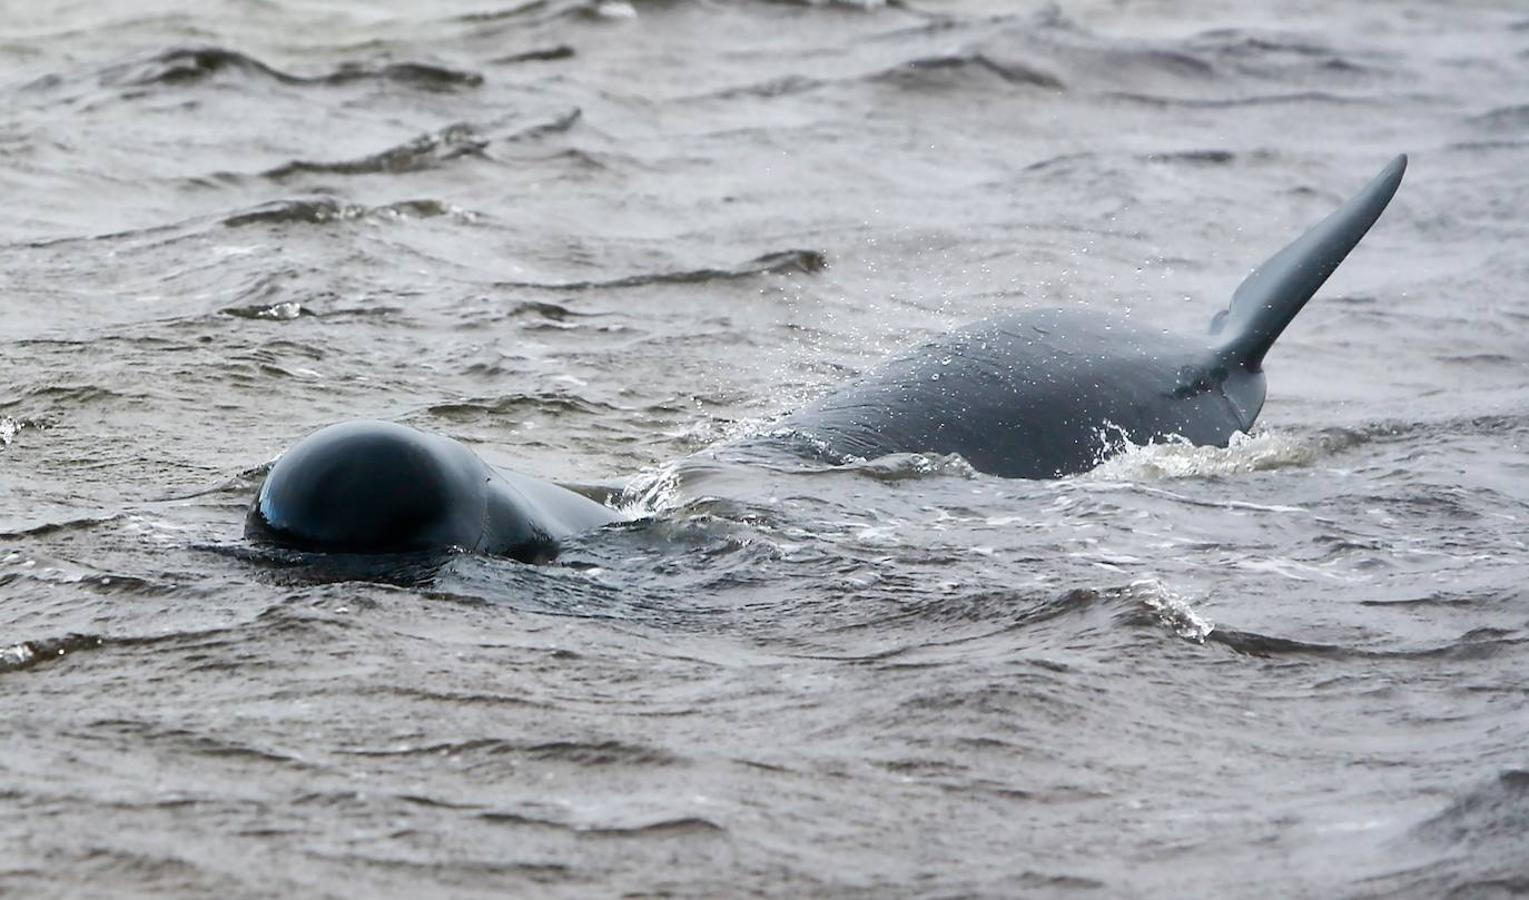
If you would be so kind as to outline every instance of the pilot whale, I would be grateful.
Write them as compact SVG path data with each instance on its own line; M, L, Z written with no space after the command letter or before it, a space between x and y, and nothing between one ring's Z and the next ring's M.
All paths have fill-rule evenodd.
M1381 215L1399 185L1407 163L1401 155L1342 207L1251 272L1204 336L1168 336L1116 317L1080 310L1025 310L990 318L919 346L781 420L762 440L815 448L841 459L904 452L957 453L979 471L1005 477L1053 478L1088 470L1124 446L1175 437L1221 447L1253 425L1266 396L1263 362L1275 340ZM565 538L622 519L616 511L567 488L490 466L457 441L382 421L352 421L326 427L299 440L272 464L245 518L247 540L307 551L374 554L458 549L535 562L552 559Z
M616 511L562 486L490 466L459 441L385 421L357 420L327 426L299 440L276 460L267 473L246 516L245 537L252 542L307 551L368 554L459 550L513 558L527 563L552 560L562 539L622 519Z
M896 452L956 453L979 471L1004 477L1053 478L1086 471L1125 446L1179 437L1198 445L1226 446L1234 434L1250 430L1266 398L1264 359L1276 339L1376 221L1401 183L1407 158L1400 155L1342 207L1255 269L1234 292L1229 308L1216 315L1206 336L1170 336L1117 316L1082 310L1038 309L1018 311L987 319L921 345L777 423L774 435L807 437L795 443L840 458L872 458Z

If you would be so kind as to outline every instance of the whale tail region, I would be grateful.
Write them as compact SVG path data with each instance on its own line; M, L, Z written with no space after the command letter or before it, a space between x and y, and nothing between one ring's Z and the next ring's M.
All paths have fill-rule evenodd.
M1222 339L1216 344L1224 360L1252 371L1260 370L1265 354L1285 328L1374 224L1399 186L1407 165L1407 157L1399 154L1372 181L1336 211L1256 268L1235 291L1228 310L1219 313L1211 324L1211 332Z

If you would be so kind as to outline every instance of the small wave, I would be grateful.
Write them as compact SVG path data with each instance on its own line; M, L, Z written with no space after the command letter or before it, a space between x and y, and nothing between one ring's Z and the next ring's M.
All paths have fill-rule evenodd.
M575 311L563 305L541 301L526 301L515 305L506 315L513 317L531 316L561 323L570 318L594 316L598 314Z
M530 0L524 3L503 8L465 13L453 16L451 20L476 25L511 25L526 28L562 20L582 21L592 23L613 23L636 18L639 10L630 0Z
M1304 641L1232 629L1216 629L1211 639L1237 652L1259 657L1303 656L1350 659L1441 659L1466 660L1486 658L1513 651L1529 641L1516 632L1481 627L1465 633L1458 638L1430 647L1394 649L1381 649Z
M576 741L557 741L529 744L494 738L479 738L470 740L401 745L382 749L359 748L340 751L350 755L377 757L454 757L515 755L539 760L567 762L590 767L621 765L650 766L672 765L684 761L679 757L661 748L612 740L594 742Z
M45 384L25 392L30 400L71 407L104 401L118 401L130 396L101 386L90 384ZM2 404L7 406L16 405L16 402Z
M456 123L434 132L421 135L405 143L356 159L329 161L294 160L261 172L260 177L281 182L299 175L317 174L338 175L398 174L430 170L460 159L482 157L491 140L469 123ZM533 141L549 135L569 131L582 117L582 110L573 108L549 119L526 126L499 139L507 143ZM237 175L222 174L214 178L239 178Z
M1187 151L1162 152L1148 154L1137 157L1143 161L1151 163L1185 163L1195 165L1222 165L1227 164L1235 160L1236 154L1230 151L1222 150L1191 150Z
M605 826L583 825L574 827L578 833L595 837L616 838L639 837L676 837L726 833L727 829L711 820L699 817L681 817L640 823Z
M582 110L575 107L546 121L526 127L502 139L506 142L518 142L535 140L548 135L565 132L569 130L582 119Z
M772 5L804 7L809 8L839 8L867 11L886 9L909 9L908 5L900 0L761 0Z
M505 320L521 320L521 327L531 330L570 330L582 327L579 320L605 318L610 314L597 311L579 311L562 304L548 301L524 301L508 306L493 305L463 311L460 327L466 329L490 326L496 327ZM465 366L466 372L487 377L495 377L507 374L507 370L497 362L476 361ZM625 327L619 324L607 323L601 326L601 330L620 330Z
M1201 645L1217 631L1217 626L1194 609L1188 600L1157 578L1141 579L1119 587L1078 588L1053 596L1023 596L1008 588L898 604L896 613L849 626L853 628L880 627L893 620L909 620L926 629L932 625L959 623L1000 623L1002 632L1034 629L1046 623L1081 617L1087 619L1102 611L1115 624L1138 628L1167 629L1179 637ZM876 654L877 660L902 653L901 648ZM971 639L964 635L951 641L937 641L933 643L959 643ZM931 643L926 637L921 643Z
M1147 86L1164 87L1177 84L1181 89L1201 89L1216 82L1217 69L1199 53L1175 44L1156 44L1098 37L1074 25L1066 24L1059 27L1042 28L1037 33L1039 40L1035 47L1071 80L1083 85L1105 89L1127 86L1140 90Z
M1106 92L1121 91L1139 99L1195 106L1243 105L1248 99L1177 100L1173 97L1223 96L1227 86L1236 83L1262 84L1277 90L1293 85L1323 87L1384 71L1379 65L1336 50L1307 35L1265 30L1218 29L1183 38L1164 40L1137 40L1095 33L1075 22L1055 21L1034 29L1028 42L1065 80ZM1267 96L1250 102L1271 102Z
M1164 151L1135 155L1135 159L1143 163L1156 164L1204 166L1215 165L1226 165L1236 160L1237 156L1233 151L1213 149L1193 149L1178 151ZM1091 152L1076 152L1053 156L1025 165L1024 171L1042 171L1096 159L1098 154Z
M1529 130L1529 103L1496 108L1473 117L1469 120L1471 124L1493 131L1520 131Z
M502 23L523 28L550 23L557 20L568 20L596 22L608 22L635 18L638 14L637 9L627 0L536 0L503 8L463 13L452 17L452 21L476 25L498 25Z
M793 74L774 78L762 82L733 87L694 96L688 99L697 100L723 100L744 97L772 98L804 93L825 85L825 81Z
M1024 171L1042 171L1074 163L1093 159L1097 154L1090 152L1078 152L1057 155L1028 164L1024 167Z
M61 637L32 641L25 641L0 648L0 673L18 671L56 660L76 651L99 648L104 643L104 639L96 635L70 633Z
M88 529L117 520L121 515L113 514L104 516L89 516L59 521L45 522L0 533L0 538L12 539L24 537L35 537L69 531Z
M0 562L18 564L14 570L0 573L0 587L24 581L83 588L104 595L162 596L177 591L177 586L137 576L95 571L83 571L65 563L38 566L38 560L25 557L20 552L12 552Z
M996 78L1004 84L1062 90L1065 86L1060 78L1048 72L1024 64L998 61L980 52L916 58L886 69L851 78L826 80L791 74L756 83L737 86L691 96L689 100L722 100L743 97L770 98L800 94L828 86L866 82L891 86L909 90L942 90L958 88L973 78Z
M709 268L630 276L606 280L589 280L554 283L509 281L496 283L496 287L522 288L569 291L671 284L681 284L736 280L758 276L797 273L811 274L823 271L828 265L826 256L818 251L797 249L768 253L742 264L727 268Z
M1106 459L1082 478L1101 481L1141 481L1214 477L1307 466L1322 458L1363 443L1363 436L1355 432L1335 429L1312 435L1297 435L1266 429L1251 435L1236 432L1226 448L1195 445L1182 438L1170 439L1145 445L1125 444L1125 451Z
M295 301L282 301L272 304L225 308L221 312L226 315L244 319L279 321L289 321L305 316L315 316L315 313Z
M51 426L51 422L45 419L26 417L0 416L0 450L9 448L20 432L25 429L42 430Z
M1361 97L1351 97L1324 91L1308 91L1274 94L1264 94L1233 98L1171 97L1126 91L1116 91L1106 94L1111 98L1159 108L1179 107L1184 108L1222 109L1276 105L1309 104L1349 105L1369 102Z
M653 516L677 509L684 504L683 493L684 477L681 463L672 462L642 470L629 481L622 491L616 504L616 508L627 515L638 516Z
M696 817L684 817L629 824L601 824L573 823L524 812L506 811L486 811L477 814L477 818L489 822L504 824L558 829L582 836L605 838L627 838L685 836L727 832L723 827L707 819Z
M446 551L388 554L352 554L307 552L272 546L240 543L225 544L199 544L196 549L237 560L256 567L263 579L273 584L299 586L361 581L407 588L428 587L450 562L465 551L455 547Z
M1484 352L1475 353L1451 353L1435 355L1435 359L1444 363L1475 367L1508 366L1521 366L1523 361L1521 357L1504 353Z
M1208 636L1210 640L1241 654L1257 657L1298 656L1333 657L1346 657L1352 652L1348 647L1302 641L1221 627Z
M597 21L611 21L635 19L638 15L637 8L627 0L596 0L575 7L568 12L574 17Z
M171 48L127 61L110 65L100 71L98 80L103 84L120 84L134 86L158 84L182 84L204 80L223 71L262 77L285 83L298 83L300 78L280 71L248 55L224 48L208 46Z
M513 393L490 397L473 397L429 406L423 411L428 415L457 422L495 416L536 412L557 416L576 414L598 416L616 410L612 405L567 393L540 392L536 393Z
M492 62L499 65L518 64L532 62L553 61L571 58L576 55L573 47L566 45L556 45L551 47L539 48L523 51L496 58Z
M1032 629L1042 624L1103 611L1118 623L1137 627L1167 628L1181 638L1203 644L1217 626L1195 611L1188 600L1157 579L1141 579L1120 587L1078 588L1053 596L1020 595L1011 589L980 591L976 593L901 603L894 614L856 624L852 628L879 627L890 621L904 619L916 622L923 628L936 624L965 623L1001 623L1002 631Z
M1195 52L1210 54L1245 74L1286 80L1306 74L1331 78L1335 74L1365 73L1370 71L1370 67L1358 63L1330 47L1300 35L1277 32L1257 32L1234 28L1206 31L1190 39L1189 45Z
M595 742L571 741L555 741L531 745L523 749L524 754L535 759L575 763L582 766L595 767L624 765L639 766L656 766L671 765L683 762L682 758L662 748L610 740Z
M1503 139L1499 140L1488 140L1453 142L1447 145L1446 150L1467 153L1481 153L1508 150L1516 153L1529 145L1529 141L1518 139ZM1508 315L1523 318L1523 314L1507 310L1503 311Z
M172 48L106 67L97 75L101 84L140 87L156 85L183 85L201 82L219 74L230 73L263 78L289 85L341 85L363 81L377 81L403 84L429 90L440 90L479 86L483 80L480 74L416 62L400 62L377 65L347 63L330 72L308 76L288 73L244 53L217 46Z
M960 454L900 453L883 456L870 460L857 460L842 466L839 470L852 472L879 481L890 483L912 480L951 477L970 479L978 477L977 471Z
M1529 770L1511 769L1499 774L1497 778L1469 792L1440 813L1414 828L1414 834L1456 842L1468 841L1473 833L1483 829L1496 829L1507 824L1507 820L1514 820L1517 826L1510 830L1521 835L1529 826Z
M733 581L739 572L766 559L778 558L780 547L767 535L782 527L777 510L767 504L751 504L701 492L719 468L690 459L642 470L619 491L606 489L603 501L627 519L625 523L607 528L605 541L609 544L609 534L622 534L628 562L649 553L656 564L667 567L678 547L696 563L720 565L713 570L721 582ZM723 558L735 557L731 566L720 567ZM603 499L585 490L590 499ZM585 550L595 550L594 545L586 545Z
M1145 579L1132 582L1123 588L1102 592L1106 596L1137 604L1154 615L1158 623L1170 629L1181 638L1202 644L1214 633L1216 627L1213 622L1198 614L1184 598L1157 579Z
M316 197L273 201L223 218L222 223L225 227L236 228L254 225L315 224L360 220L383 221L430 218L449 215L472 221L475 215L467 211L435 200L408 200L374 207L345 202L329 197ZM233 316L240 313L230 310L224 310ZM267 318L272 316L244 316Z
M128 719L111 719L92 722L92 728L99 732L106 732L130 738L139 744L189 752L207 758L233 759L245 764L270 764L307 770L313 766L296 753L247 744L218 735L206 734L184 728L165 727L158 723Z
M553 6L550 0L532 0L528 2L502 9L479 11L461 14L454 17L454 21L469 23L491 23L520 17L548 10Z
M462 157L480 155L488 143L470 124L458 123L429 134L422 135L406 143L358 159L327 162L295 160L265 171L261 176L279 181L301 174L327 174L350 175L387 173L394 174L425 170Z
M1270 53L1290 53L1303 56L1319 56L1331 54L1330 49L1292 35L1257 34L1237 28L1223 28L1202 32L1191 39L1194 45L1234 55L1262 55Z
M984 73L997 76L1004 83L1060 90L1064 88L1063 82L1054 75L1026 65L1012 62L1000 62L980 53L940 56L914 59L872 76L871 80L901 87L922 89L950 87L951 75L964 76L971 73Z
M453 69L427 64L404 62L391 63L376 67L359 64L345 64L335 71L325 75L303 79L299 83L314 84L344 84L352 82L373 80L400 83L431 90L441 90L462 87L475 87L482 84L483 78L478 73Z
M819 474L835 472L843 467L869 464L875 461L855 454L842 452L817 435L791 427L747 424L736 435L724 438L715 448L719 457L756 466L802 474ZM896 456L916 456L921 454L892 454Z

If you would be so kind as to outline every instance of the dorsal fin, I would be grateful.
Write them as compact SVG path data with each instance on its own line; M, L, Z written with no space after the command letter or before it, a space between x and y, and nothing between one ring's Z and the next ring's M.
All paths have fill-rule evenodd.
M1216 347L1227 362L1257 371L1270 346L1377 220L1399 185L1408 162L1405 154L1394 158L1368 185L1336 211L1255 269L1235 291L1229 309L1217 315L1211 326L1212 333L1221 337Z

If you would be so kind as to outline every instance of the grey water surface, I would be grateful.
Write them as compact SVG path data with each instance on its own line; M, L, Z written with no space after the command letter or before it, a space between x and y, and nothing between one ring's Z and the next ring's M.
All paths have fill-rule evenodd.
M568 0L9 3L0 47L0 896L1500 897L1529 892L1529 174L1529 8L1514 0L1352 2ZM1248 270L1347 197L1398 151L1413 163L1394 205L1268 356L1269 400L1255 434L1229 448L1141 447L1078 478L1032 483L978 475L957 458L911 456L788 465L716 453L904 346L999 310L1058 305L1120 312L1175 333L1203 331ZM243 511L265 465L306 431L365 415L460 438L496 465L608 490L631 520L580 539L549 567L461 555L430 564L285 559L244 545Z

